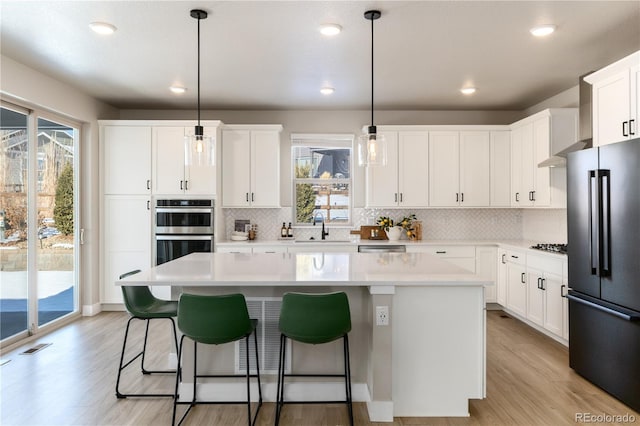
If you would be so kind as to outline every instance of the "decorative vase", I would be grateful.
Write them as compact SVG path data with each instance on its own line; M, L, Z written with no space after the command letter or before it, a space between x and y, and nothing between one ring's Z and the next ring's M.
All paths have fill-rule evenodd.
M403 230L402 227L396 226L390 228L386 231L388 239L392 241L396 241L400 239Z

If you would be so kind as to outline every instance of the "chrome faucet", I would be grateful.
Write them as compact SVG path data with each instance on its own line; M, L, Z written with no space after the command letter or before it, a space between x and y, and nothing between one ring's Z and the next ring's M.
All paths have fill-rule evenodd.
M324 217L321 212L317 212L313 219L313 226L315 226L318 221L318 216L320 216L320 222L322 223L321 238L323 240L327 239L325 237L329 235L328 231L325 232L325 222Z

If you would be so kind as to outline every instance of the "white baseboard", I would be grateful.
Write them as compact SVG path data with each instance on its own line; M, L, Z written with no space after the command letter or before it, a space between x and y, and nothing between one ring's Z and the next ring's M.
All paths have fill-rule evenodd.
M370 421L375 422L393 422L394 413L393 411L394 407L393 405L393 401L367 401L367 407Z
M102 307L100 303L94 303L96 304L88 305L83 305L82 308L82 316L92 316L96 315L102 311Z

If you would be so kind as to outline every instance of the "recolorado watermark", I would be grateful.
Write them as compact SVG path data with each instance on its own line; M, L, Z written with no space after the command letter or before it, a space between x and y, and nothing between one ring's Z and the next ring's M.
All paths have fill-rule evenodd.
M598 414L586 412L580 413L575 413L574 421L577 423L634 423L636 420L636 416L628 413L624 414L612 414L602 413Z

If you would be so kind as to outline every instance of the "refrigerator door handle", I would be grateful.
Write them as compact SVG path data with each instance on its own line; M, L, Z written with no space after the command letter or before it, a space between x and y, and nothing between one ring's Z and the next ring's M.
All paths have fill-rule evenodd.
M610 212L610 170L599 170L598 172L600 196L601 201L599 207L600 211L601 237L601 250L600 254L601 258L600 265L600 277L610 276L611 255L610 246L610 231L611 227Z
M588 196L589 210L589 263L591 271L591 275L599 275L598 244L598 217L595 215L598 210L598 195L596 181L597 181L596 174L596 170L588 170L588 186L589 192Z
M575 296L571 294L568 294L567 297L570 301L573 301L590 307L610 314L627 321L636 321L640 319L639 317L630 315L626 313L615 310L610 308Z

